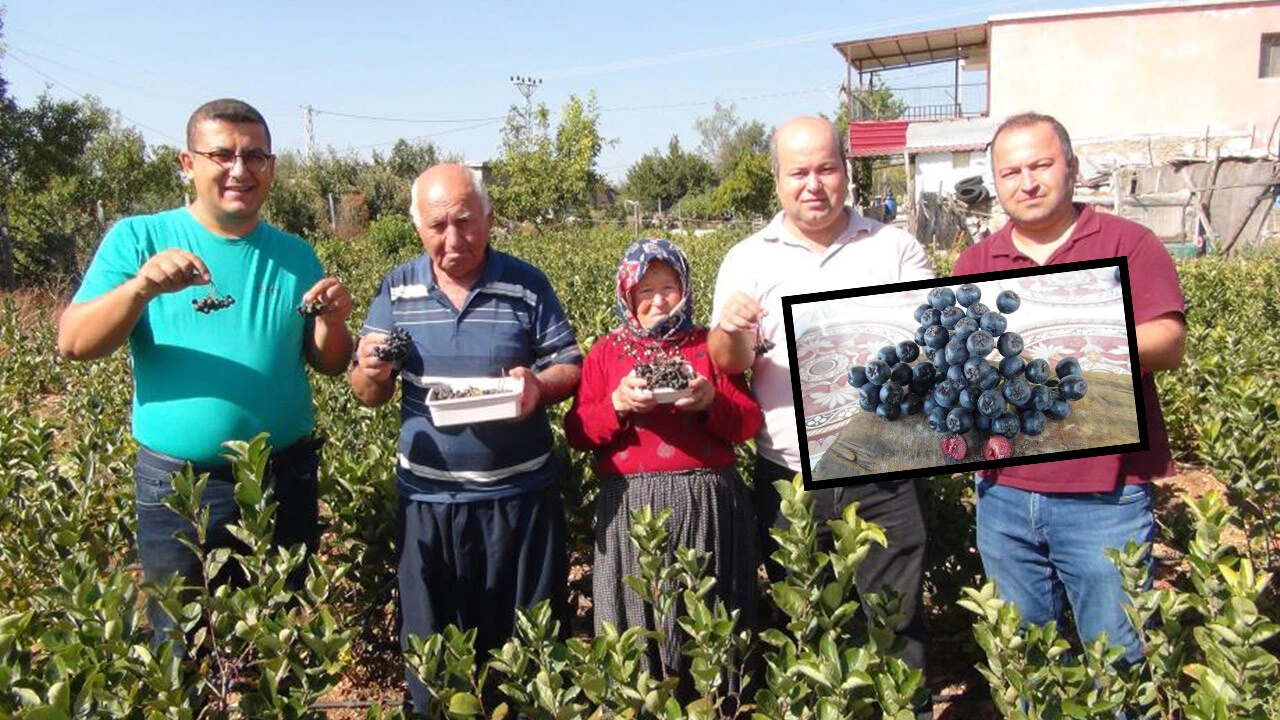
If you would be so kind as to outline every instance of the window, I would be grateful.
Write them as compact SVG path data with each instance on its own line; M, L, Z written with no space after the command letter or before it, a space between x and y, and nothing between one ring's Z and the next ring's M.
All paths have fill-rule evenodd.
M1280 33L1264 33L1261 37L1259 72L1259 78L1267 78L1280 77Z
M971 151L958 151L953 153L953 168L958 169L970 167L971 157Z

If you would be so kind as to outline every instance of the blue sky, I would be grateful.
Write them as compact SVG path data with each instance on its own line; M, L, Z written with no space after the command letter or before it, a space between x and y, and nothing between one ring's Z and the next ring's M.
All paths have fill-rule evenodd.
M736 2L560 3L253 2L181 3L139 0L117 3L46 0L9 0L5 13L4 42L8 51L0 66L20 104L29 104L48 85L55 98L90 93L137 125L150 142L177 143L189 112L205 100L227 95L250 101L268 117L277 149L304 147L303 104L335 112L384 117L460 121L445 123L378 122L318 113L314 118L318 144L361 153L389 148L396 138L429 136L440 148L478 160L497 155L502 116L522 98L508 80L511 75L539 76L544 82L533 97L556 110L572 94L598 93L602 133L616 142L604 150L597 166L610 180L621 181L630 164L677 133L688 150L698 145L694 119L710 114L715 100L735 103L739 117L772 125L800 113L834 113L846 70L832 42L981 22L991 15L1117 3L1081 0L849 2L813 5L741 0ZM951 82L951 66L934 66L889 78L898 87Z

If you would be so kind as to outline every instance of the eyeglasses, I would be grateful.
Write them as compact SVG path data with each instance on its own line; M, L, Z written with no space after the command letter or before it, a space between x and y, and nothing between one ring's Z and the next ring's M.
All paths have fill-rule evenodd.
M201 151L189 149L191 153L202 156L216 163L225 170L229 170L233 168L237 160L242 161L246 169L256 173L264 170L268 163L276 155L259 151L252 151L244 153L236 153L228 150Z

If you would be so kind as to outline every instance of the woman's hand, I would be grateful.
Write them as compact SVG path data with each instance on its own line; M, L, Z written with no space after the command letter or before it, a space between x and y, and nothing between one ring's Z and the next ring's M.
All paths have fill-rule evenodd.
M625 416L632 413L646 413L652 410L656 405L656 401L651 391L647 389L647 382L640 378L629 375L622 379L612 394L612 405L619 416Z
M701 375L697 375L689 382L689 387L692 392L690 396L676 401L674 405L677 409L687 412L700 412L708 409L714 400L716 393L714 385L709 379Z

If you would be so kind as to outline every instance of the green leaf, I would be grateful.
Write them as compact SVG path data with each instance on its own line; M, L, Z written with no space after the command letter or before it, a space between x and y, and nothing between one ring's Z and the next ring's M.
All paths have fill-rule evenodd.
M449 712L452 714L469 717L481 714L482 710L481 703L475 696L468 693L456 693L450 699L448 704Z
M806 600L800 591L785 583L774 583L771 589L774 600L778 607L791 618L797 618L803 615L805 611Z

